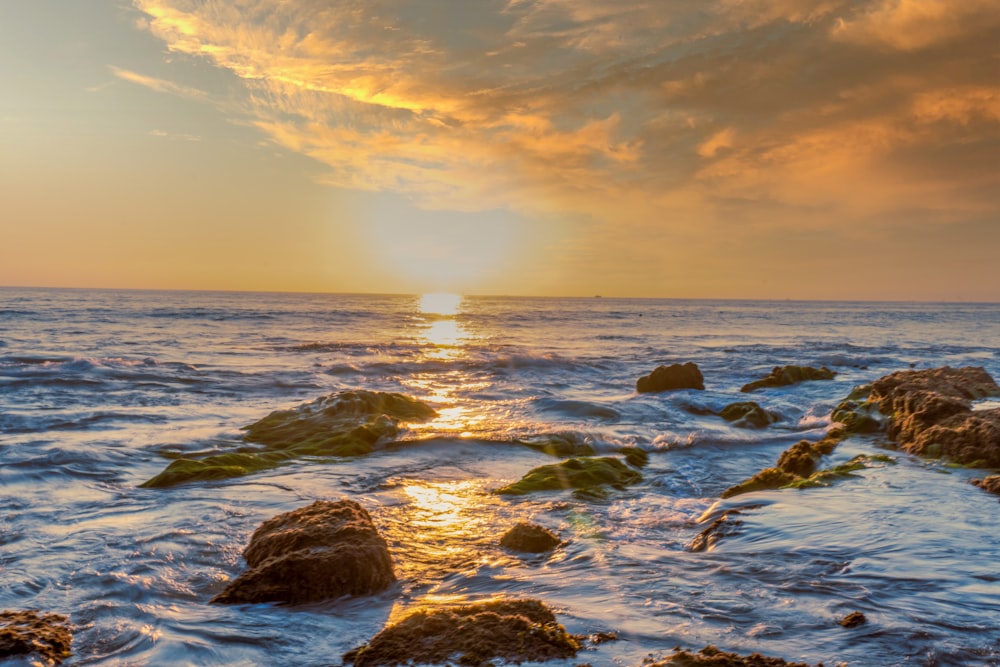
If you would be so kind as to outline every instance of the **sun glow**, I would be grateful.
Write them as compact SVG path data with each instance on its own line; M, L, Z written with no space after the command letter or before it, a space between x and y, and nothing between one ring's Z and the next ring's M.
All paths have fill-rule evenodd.
M453 316L458 314L463 298L461 295L450 293L437 292L422 295L419 306L420 312L426 315Z

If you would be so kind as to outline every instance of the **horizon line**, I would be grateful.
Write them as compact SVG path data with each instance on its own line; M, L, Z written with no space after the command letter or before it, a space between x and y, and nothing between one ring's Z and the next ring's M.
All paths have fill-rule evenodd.
M434 290L415 292L381 292L245 289L191 288L157 288L22 285L0 285L0 289L106 291L185 293L322 295L388 297L411 297L439 293L454 294L462 297L512 299L572 299L587 300L600 299L623 300L696 301L789 302L812 303L880 303L1000 305L1000 301L921 299L881 299L758 297L688 297L601 295L561 295L469 293L447 290Z

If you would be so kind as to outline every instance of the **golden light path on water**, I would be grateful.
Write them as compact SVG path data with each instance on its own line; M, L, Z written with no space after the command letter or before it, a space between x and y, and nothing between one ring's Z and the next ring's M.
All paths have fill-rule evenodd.
M415 431L453 434L459 437L472 437L477 430L481 430L485 417L473 413L467 405L458 404L455 394L457 388L467 391L478 386L485 387L487 383L475 382L466 370L456 369L441 373L417 373L408 382L438 411L438 417L426 423L412 426ZM458 361L467 356L465 346L471 342L471 335L458 319L465 301L461 295L446 293L430 293L420 297L418 304L418 316L422 321L419 340L430 345L424 353L425 358L444 362Z

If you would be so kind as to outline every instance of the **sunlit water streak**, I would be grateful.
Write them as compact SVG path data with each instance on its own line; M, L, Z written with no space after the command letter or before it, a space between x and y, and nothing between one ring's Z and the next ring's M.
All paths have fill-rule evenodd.
M774 462L778 453L802 437L818 438L829 425L829 412L852 386L904 368L978 364L1000 379L1000 313L995 305L860 304L496 298L81 291L0 289L0 608L34 608L69 614L77 627L73 665L330 665L409 608L522 594L546 600L572 632L616 631L620 638L564 663L637 665L648 653L714 643L731 650L850 665L1000 665L1000 539L997 501L967 484L976 473L896 454L899 465L870 469L830 489L758 493L716 503L721 490ZM401 582L384 595L298 607L209 605L208 600L242 569L241 550L260 521L315 500L345 496L362 501L389 542ZM162 489L136 488L167 464L161 453L223 450L239 440L241 427L270 412L338 390L359 388L405 392L434 404L440 417L407 432L407 442L362 459L302 461L240 479ZM602 451L633 443L653 454L641 484L588 503L563 492L508 499L491 492L551 458L508 441L552 432L571 433ZM743 399L738 387L784 363L825 364L839 372L836 380L760 392L753 397L782 418L763 431L744 430L693 412ZM660 363L697 361L709 387L704 391L637 396L634 380ZM521 519L555 529L567 542L550 556L521 557L497 546L498 535ZM704 514L746 505L743 531L702 554L686 550ZM834 453L835 462L878 448L875 442L849 441ZM870 624L848 632L835 621L853 609L865 612Z

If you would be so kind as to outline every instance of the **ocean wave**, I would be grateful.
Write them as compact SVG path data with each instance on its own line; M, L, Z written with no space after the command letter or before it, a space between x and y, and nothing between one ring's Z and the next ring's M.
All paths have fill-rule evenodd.
M602 404L578 400L565 400L550 398L540 398L533 401L536 408L540 411L570 417L597 419L605 421L618 421L621 417L621 412Z

